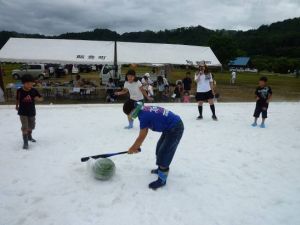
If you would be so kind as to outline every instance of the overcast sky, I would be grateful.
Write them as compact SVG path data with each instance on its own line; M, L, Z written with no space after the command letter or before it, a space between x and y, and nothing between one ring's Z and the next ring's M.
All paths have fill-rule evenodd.
M256 28L263 24L270 24L270 23L300 16L300 0L217 0L211 1L205 0L153 0L149 1L143 0L46 0L0 0L0 30L5 30L29 33L52 34L59 34L67 32L75 32L91 30L98 28L107 28L122 33L128 31L157 30L200 25L212 29L224 29L247 30L252 28Z

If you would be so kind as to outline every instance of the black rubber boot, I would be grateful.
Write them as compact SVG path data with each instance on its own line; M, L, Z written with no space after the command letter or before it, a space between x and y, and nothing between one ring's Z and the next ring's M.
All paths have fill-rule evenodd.
M36 140L32 138L32 132L28 132L28 140L32 142L36 142Z
M28 135L27 134L23 134L23 143L24 141L23 145L23 149L27 150L29 148L28 141Z

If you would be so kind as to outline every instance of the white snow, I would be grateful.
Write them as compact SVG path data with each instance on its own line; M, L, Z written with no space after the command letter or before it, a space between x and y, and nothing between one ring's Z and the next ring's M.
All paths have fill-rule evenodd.
M87 171L86 164L79 161L81 157L96 154L123 151L128 149L138 134L138 121L135 122L135 129L129 131L122 128L127 124L120 105L54 105L37 107L37 128L33 135L39 142L30 144L30 151L23 151L19 120L13 106L0 106L0 225L85 225L89 224L106 225L166 225L200 225L300 225L300 122L299 117L300 103L271 103L266 129L251 127L254 103L221 103L216 105L219 122L211 121L209 106L204 106L204 121L196 121L197 111L196 104L165 104L161 105L180 115L185 123L185 133L171 166L171 170L167 186L157 191L152 191L146 186L157 177L148 172L155 167L155 146L160 133L150 132L142 148L142 152L135 155L123 155L112 157L117 167L116 174L112 180L104 182L93 179Z

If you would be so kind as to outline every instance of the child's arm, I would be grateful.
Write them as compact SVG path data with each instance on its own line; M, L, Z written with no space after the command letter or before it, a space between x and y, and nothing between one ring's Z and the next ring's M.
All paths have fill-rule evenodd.
M270 102L272 98L272 94L271 93L268 97L267 102L268 104Z
M258 90L256 88L255 95L255 99L258 101L260 99L258 94Z
M194 79L197 83L199 80L199 75L200 74L196 73Z
M44 99L43 98L37 90L36 91L36 97L34 97L34 100L40 102L42 102Z
M115 92L115 95L120 96L118 95L123 95L127 93L128 93L128 89L124 88L122 89L124 90L117 92Z
M268 90L269 95L268 96L267 103L269 103L270 102L272 98L272 93L273 95L272 90L269 86L269 92Z
M154 100L152 99L154 98L149 97L147 93L143 88L144 87L140 87L140 89L145 98L149 100L150 101Z
M145 129L141 129L139 135L133 145L129 148L128 153L129 154L137 153L139 152L139 148L140 148L148 133L148 128L143 128Z
M210 85L213 95L215 95L214 85L213 82L210 82Z
M35 99L35 101L41 102L45 99L41 96L37 96L33 99Z
M17 91L16 100L16 104L15 108L18 112L19 108L19 97L20 93L18 89Z

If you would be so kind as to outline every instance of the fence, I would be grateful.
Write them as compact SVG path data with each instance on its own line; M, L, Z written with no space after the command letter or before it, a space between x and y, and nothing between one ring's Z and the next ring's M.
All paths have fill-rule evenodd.
M45 99L94 99L105 100L106 96L106 89L103 87L79 87L81 88L73 87L63 87L60 86L56 87L35 87ZM16 88L11 87L13 88L6 88L5 91L5 97L7 101L11 101L15 99L16 97Z

